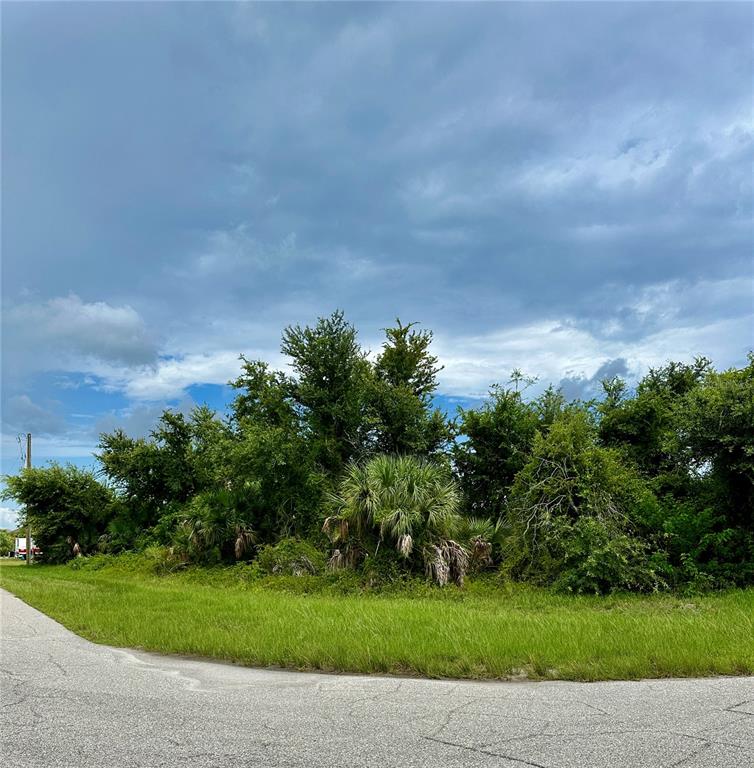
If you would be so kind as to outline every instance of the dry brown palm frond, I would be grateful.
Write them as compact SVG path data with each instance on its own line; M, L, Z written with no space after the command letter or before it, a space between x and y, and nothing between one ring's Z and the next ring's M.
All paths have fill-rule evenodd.
M444 548L433 544L429 544L424 551L425 570L427 577L431 579L441 587L447 585L449 576L449 568L445 557Z
M449 570L449 577L459 587L463 587L464 578L468 568L468 563L469 559L466 550L459 544L452 540L446 540L443 545L444 554Z
M413 550L413 537L409 534L403 534L398 538L396 546L397 551L405 558L408 558Z
M340 549L334 549L332 555L328 561L327 565L330 570L339 570L345 567L346 563L346 558Z
M471 541L471 552L469 562L472 568L478 569L487 567L492 564L492 544L480 536L476 536Z
M348 537L349 528L348 527L348 521L341 517L333 515L326 518L323 525L322 530L328 537L332 543L339 541L345 541Z
M236 525L235 530L236 539L234 545L234 552L236 560L240 560L254 542L254 534L251 529L243 525Z

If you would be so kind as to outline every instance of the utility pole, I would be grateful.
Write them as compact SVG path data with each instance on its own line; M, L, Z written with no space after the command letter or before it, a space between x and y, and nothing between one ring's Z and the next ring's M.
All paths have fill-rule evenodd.
M27 518L27 541L26 554L27 552L26 564L30 566L32 559L32 543L31 526ZM26 458L26 468L31 470L31 459L32 437L31 433L27 433Z

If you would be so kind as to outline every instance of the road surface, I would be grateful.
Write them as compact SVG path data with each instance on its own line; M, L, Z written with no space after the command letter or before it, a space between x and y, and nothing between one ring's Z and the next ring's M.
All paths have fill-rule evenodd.
M543 766L547 768L671 768L754 768L754 678L591 683L464 682L330 675L261 670L101 646L82 639L0 589L1 758L7 766L88 768L182 766L300 766L304 768L446 766Z

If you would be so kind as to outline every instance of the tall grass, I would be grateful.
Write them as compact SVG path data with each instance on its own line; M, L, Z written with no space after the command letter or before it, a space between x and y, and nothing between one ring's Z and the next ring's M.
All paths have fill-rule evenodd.
M249 665L321 670L468 678L499 678L518 677L586 680L754 673L754 590L740 590L688 598L667 596L568 597L521 586L472 583L464 590L417 587L404 594L332 594L309 584L310 594L297 594L280 587L300 581L243 581L238 570L199 571L171 576L158 576L116 567L77 570L63 566L14 567L3 563L0 572L2 586L79 634L98 643L230 660Z

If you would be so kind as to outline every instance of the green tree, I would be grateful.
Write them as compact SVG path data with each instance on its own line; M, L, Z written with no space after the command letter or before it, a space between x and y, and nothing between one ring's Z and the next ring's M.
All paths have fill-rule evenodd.
M345 320L343 312L338 311L326 318L320 318L314 327L290 326L284 330L281 351L291 359L291 366L298 377L290 383L291 398L301 410L303 419L311 438L316 459L328 473L338 473L351 458L368 454L371 428L369 420L369 390L372 372L366 353L359 347L356 329Z
M531 456L516 477L506 508L504 529L507 533L504 564L513 575L579 592L601 592L629 588L654 588L663 582L649 564L646 544L635 534L638 523L656 514L657 501L644 480L632 469L624 464L618 451L599 446L595 424L586 408L571 407L553 422L546 434L535 434Z
M674 409L681 398L698 386L711 367L710 360L699 357L691 365L673 361L662 367L653 369L639 382L634 397L628 397L626 384L619 378L602 383L607 397L598 405L600 437L605 445L618 448L648 477L673 474L677 468L674 457L668 452L668 440L674 428Z
M385 329L386 339L375 363L372 403L375 413L376 448L377 452L425 455L435 454L448 444L452 435L450 426L442 411L432 407L432 398L438 386L437 376L441 369L437 357L431 354L432 331L414 331L415 323L404 325L397 319L396 327Z
M726 508L731 523L754 529L754 353L750 353L748 365L740 369L731 369L723 372L707 371L701 384L689 389L680 402L675 414L676 438L681 454L694 474L708 477L720 491L720 501Z
M99 538L104 532L112 514L114 498L111 489L97 481L91 472L69 465L63 466L53 464L47 467L24 469L17 475L4 477L6 487L1 495L4 500L12 499L23 506L21 526L31 525L34 539L46 562L62 562L74 556L74 548L76 543L83 554L90 553L96 548Z
M232 403L232 415L237 422L246 422L292 430L297 429L299 416L293 396L295 391L295 382L291 377L279 372L271 371L266 363L259 361L250 361L241 355L242 373L238 378L230 382L231 386L240 392Z
M233 490L238 505L244 517L254 529L261 543L273 542L282 537L311 535L318 527L318 514L326 484L325 478L317 466L310 447L302 436L280 427L273 427L247 422L228 446L225 458L225 486Z
M394 548L398 556L410 566L423 566L428 576L442 586L450 580L462 585L469 562L468 542L458 542L458 534L462 522L459 514L460 496L457 486L446 468L425 459L410 456L378 455L362 465L351 464L340 482L337 493L331 498L336 512L325 521L324 529L335 546L331 562L332 566L353 565L365 554L375 556L383 543Z
M516 475L526 463L540 422L536 408L524 400L520 391L496 386L491 389L489 400L477 409L459 409L458 430L462 437L453 447L453 459L464 496L466 513L475 516L497 519L503 511L506 499Z
M235 493L228 489L215 489L210 491L205 491L193 497L183 510L178 519L178 523L172 537L173 552L185 561L210 563L233 559L238 560L251 554L256 537L251 523Z
M4 529L0 529L0 556L7 556L8 552L13 551L15 542L13 533Z
M120 505L109 526L109 547L114 550L130 548L162 519L173 515L195 495L215 484L223 461L222 442L230 438L228 427L218 420L209 408L195 408L188 419L182 414L165 411L148 439L130 437L120 430L100 436L98 459L106 475L117 492Z

